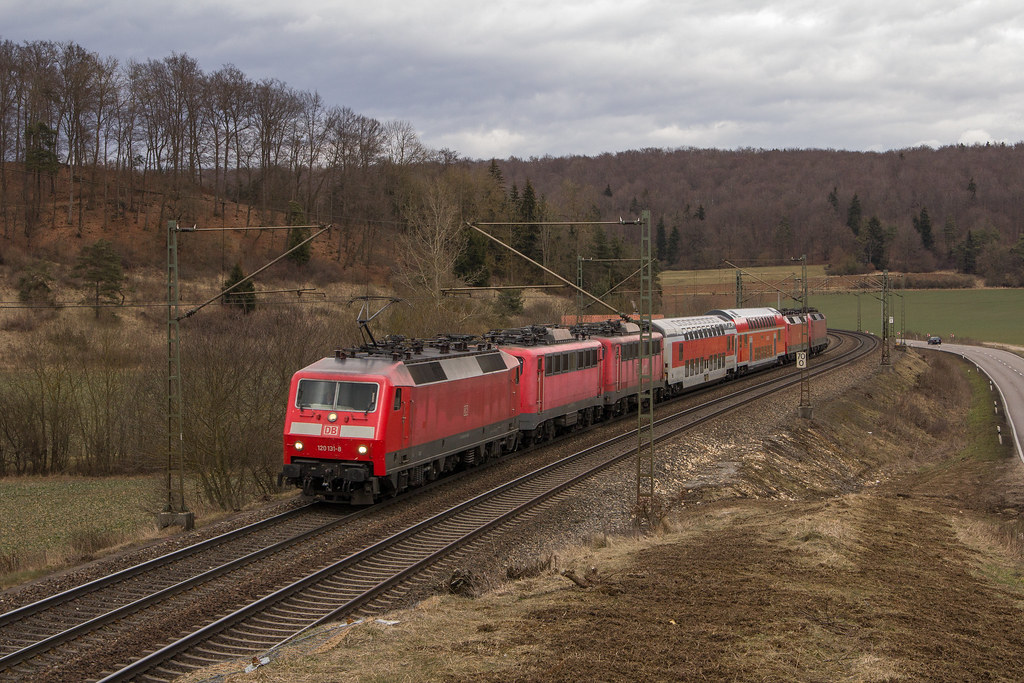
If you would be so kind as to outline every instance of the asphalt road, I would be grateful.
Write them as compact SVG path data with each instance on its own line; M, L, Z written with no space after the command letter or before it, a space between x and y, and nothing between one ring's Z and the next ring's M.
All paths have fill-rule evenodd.
M957 354L976 364L992 381L1001 397L1001 404L1006 412L1006 418L1013 436L1018 457L1024 462L1024 451L1021 446L1024 435L1020 430L1024 428L1024 358L1008 351L977 346L953 344L930 345L920 341L908 340L907 345L915 347Z

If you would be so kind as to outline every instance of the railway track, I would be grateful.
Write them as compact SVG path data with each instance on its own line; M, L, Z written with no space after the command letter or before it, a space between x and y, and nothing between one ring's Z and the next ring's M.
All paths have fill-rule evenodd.
M51 598L53 605L35 604L0 616L0 675L37 680L94 679L108 673L106 680L169 680L185 672L217 662L262 653L305 630L346 615L381 611L398 600L418 581L429 580L496 529L525 521L563 494L569 487L635 453L636 434L627 434L606 441L476 497L317 570L301 580L270 591L236 609L225 610L212 620L208 615L196 615L202 627L163 633L155 644L137 636L154 619L167 621L169 613L193 614L195 606L175 607L175 597L193 592L201 584L222 591L243 576L271 556L347 521L349 517L311 522L312 527L274 542L259 541L258 548L223 561L201 560L212 567L175 584L135 578L157 570L132 568L133 576L111 576L78 589L83 595ZM656 421L655 440L662 441L715 416L800 381L797 373L790 373ZM825 372L862 354L873 338L850 335L856 344L836 343L837 351L811 369L813 373ZM77 600L91 600L88 604L121 603L113 609L78 609L87 617L56 633L48 633L43 624L61 624ZM250 544L263 532L249 526L226 544L239 546L247 536ZM285 527L284 519L273 518L253 527ZM155 583L156 590L130 589L132 581ZM164 567L187 561L191 554L161 562ZM114 662L133 662L114 671ZM280 517L299 519L298 511Z
M314 503L229 532L68 590L0 615L0 673L23 675L47 662L46 653L115 621L141 610L159 601L310 538L314 535L351 520L352 514L335 507ZM42 655L31 667L22 664Z

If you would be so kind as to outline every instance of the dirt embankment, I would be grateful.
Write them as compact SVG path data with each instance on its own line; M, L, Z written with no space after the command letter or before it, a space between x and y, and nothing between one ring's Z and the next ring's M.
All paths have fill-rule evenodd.
M724 447L720 423L682 448L692 457L696 448L707 464L697 476L686 476L671 494L680 502L656 534L648 538L604 537L588 547L569 547L536 559L535 571L472 596L435 596L410 609L386 616L390 623L371 621L328 628L277 653L271 662L250 674L229 674L228 680L296 681L363 680L525 681L750 680L951 681L1024 680L1024 467L995 442L986 387L945 353L901 356L895 373L872 373L815 406L815 422L779 427L770 438ZM972 411L972 387L985 392Z

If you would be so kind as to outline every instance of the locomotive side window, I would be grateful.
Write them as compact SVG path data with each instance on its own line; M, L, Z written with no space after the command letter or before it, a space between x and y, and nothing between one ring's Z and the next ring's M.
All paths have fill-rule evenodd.
M401 387L396 387L395 391L394 400L393 410L400 410L402 402L402 391Z

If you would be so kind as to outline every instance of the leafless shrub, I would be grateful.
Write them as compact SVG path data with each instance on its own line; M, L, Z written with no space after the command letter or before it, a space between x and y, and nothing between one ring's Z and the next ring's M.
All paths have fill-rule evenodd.
M69 543L71 552L82 559L90 559L96 552L117 544L121 540L117 535L93 528L76 530L72 536Z
M669 510L665 501L661 496L655 495L651 498L640 501L633 507L633 517L640 528L651 531L659 529Z
M537 558L521 563L512 563L506 567L506 577L510 580L517 580L527 578L533 578L551 570L554 563L554 554L547 554L545 557Z
M333 319L292 310L280 311L266 310L245 317L219 311L204 318L204 324L183 332L182 389L186 463L196 476L207 499L223 509L237 509L252 498L276 490L276 474L280 467L284 413L290 377L294 371L327 354L338 343Z
M20 557L12 553L0 553L0 576L11 574L22 570L22 561Z
M480 587L480 580L471 570L459 568L453 571L451 575L444 581L444 587L447 592L454 595L460 595L466 597L474 597L477 593Z
M7 442L1 452L6 458L0 465L0 472L46 474L64 472L72 456L73 426L78 408L74 398L79 378L74 359L66 354L52 353L52 348L45 344L26 348L0 387L0 440Z
M46 323L57 318L59 314L59 309L47 307L42 308L12 312L4 316L0 329L11 332L28 333L34 332Z

